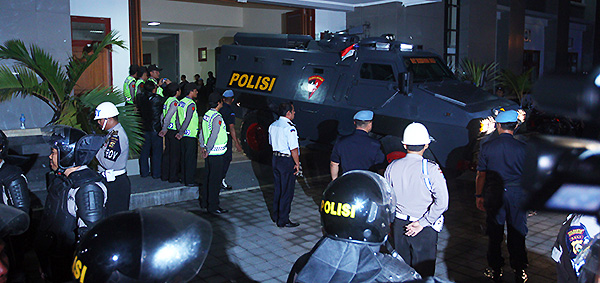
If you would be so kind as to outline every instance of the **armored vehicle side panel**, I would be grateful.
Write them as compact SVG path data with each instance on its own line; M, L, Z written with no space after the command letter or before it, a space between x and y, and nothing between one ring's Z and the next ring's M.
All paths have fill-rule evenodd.
M352 117L358 110L369 109L375 113L372 133L380 135L386 153L402 149L401 138L405 126L414 121L423 123L437 141L430 146L432 156L445 167L453 167L459 159L469 158L466 150L473 146L473 142L480 134L480 119L488 117L494 108L517 109L516 103L492 95L472 85L458 81L437 55L430 52L402 51L398 43L379 38L363 40L351 49L354 54L342 60L339 48L331 48L318 42L302 38L303 42L292 44L282 41L269 46L260 40L269 36L263 35L256 38L256 44L252 44L252 34L239 34L246 45L237 44L221 46L217 60L218 90L233 89L240 106L250 111L250 115L268 115L280 102L293 101L296 111L295 121L300 137L320 142L331 143L340 135L350 135L354 129ZM413 83L403 83L403 76L407 73L412 73ZM264 138L260 140L252 132L249 143L264 143ZM268 125L262 125L262 134ZM286 35L274 35L281 39Z

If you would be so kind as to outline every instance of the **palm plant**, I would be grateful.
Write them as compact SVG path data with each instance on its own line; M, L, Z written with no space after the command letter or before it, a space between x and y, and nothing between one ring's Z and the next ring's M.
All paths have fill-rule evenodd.
M18 96L24 97L29 96L37 97L49 106L55 114L48 124L61 124L81 129L89 133L99 130L97 124L92 121L95 107L101 103L107 101L117 104L124 104L124 98L120 91L112 87L98 87L92 90L79 93L75 93L74 89L78 81L87 68L94 62L105 48L112 52L112 46L126 48L123 41L119 39L116 31L111 31L99 42L94 42L90 47L81 57L71 56L66 65L62 66L45 51L33 43L28 47L20 40L9 40L0 46L0 59L14 60L15 64L10 67L0 64L0 102L6 101ZM143 140L143 133L141 127L141 121L132 105L119 106L119 120L128 135L131 152L138 152Z
M525 93L530 93L532 87L531 74L534 68L532 68L518 75L509 70L503 70L499 78L500 84L510 91L511 93L515 95L520 104Z
M457 72L457 76L464 81L468 81L472 83L476 86L488 91L492 90L492 86L491 82L495 81L499 77L497 68L499 63L493 62L486 64L481 64L473 60L466 58L460 61Z

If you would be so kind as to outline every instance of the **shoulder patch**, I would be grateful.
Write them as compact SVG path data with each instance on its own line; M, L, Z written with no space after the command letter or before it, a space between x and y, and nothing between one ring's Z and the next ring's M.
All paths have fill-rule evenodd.
M293 128L289 130L291 131L289 132L295 132L296 131L295 128Z

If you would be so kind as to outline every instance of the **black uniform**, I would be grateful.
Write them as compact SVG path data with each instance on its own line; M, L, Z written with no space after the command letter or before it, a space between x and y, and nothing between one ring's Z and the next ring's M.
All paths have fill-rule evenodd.
M341 175L346 172L353 170L369 170L375 165L383 163L385 161L385 157L382 151L380 142L373 138L368 136L368 133L363 130L358 129L351 135L343 138L339 140L334 147L331 156L331 161L340 164L341 169L339 173Z
M161 115L163 111L164 103L165 99L160 95L145 90L142 94L136 97L136 102L142 121L144 132L144 143L141 149L139 161L141 177L147 177L151 173L153 178L157 179L161 177L161 164L163 145L162 138L157 134L162 130ZM150 158L152 168L150 169L148 158Z
M525 193L520 186L520 182L525 156L526 144L516 139L510 134L504 133L482 144L477 171L486 172L484 191L485 206L487 214L487 232L489 239L488 252L487 256L489 265L494 269L500 269L504 264L504 260L501 254L501 246L504 234L504 223L507 222L507 244L510 256L510 264L513 269L522 270L526 268L528 264L527 254L525 244L525 237L528 231L527 226L527 211L521 208L521 204L525 197Z
M400 259L395 258L390 255L379 253L379 245L371 245L363 243L357 243L332 239L324 236L313 248L310 252L300 257L293 266L287 281L288 283L301 282L398 282L406 282L420 279L421 277L414 269Z
M224 156L223 177L225 178L231 162L232 160L232 139L230 131L230 125L235 125L235 114L231 108L231 105L227 104L228 103L223 103L223 107L219 111L221 114L225 123L227 132L228 133L227 150Z
M103 177L86 166L82 166L67 177L61 173L51 172L47 174L47 185L48 195L46 199L44 210L36 239L36 251L42 270L49 280L61 282L72 279L71 268L76 243L88 230L105 216L106 186L102 183Z
M21 210L28 214L29 214L30 202L29 192L26 179L23 174L22 170L18 167L14 165L8 164L3 160L0 164L0 191L2 195L2 203L12 206Z

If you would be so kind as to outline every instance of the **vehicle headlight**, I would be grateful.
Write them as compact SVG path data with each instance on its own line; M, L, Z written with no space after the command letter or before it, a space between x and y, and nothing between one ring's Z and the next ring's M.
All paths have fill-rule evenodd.
M493 117L492 116L488 116L488 117L480 119L480 126L479 131L480 135L487 135L492 133L495 129L495 121Z

